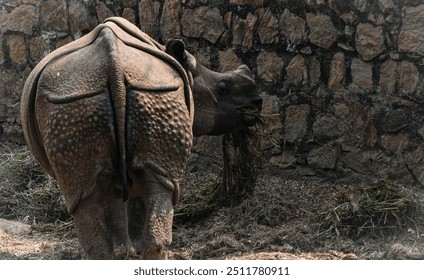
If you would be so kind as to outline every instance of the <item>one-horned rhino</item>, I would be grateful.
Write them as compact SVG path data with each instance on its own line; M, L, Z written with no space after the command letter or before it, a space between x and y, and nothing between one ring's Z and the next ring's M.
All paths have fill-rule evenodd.
M192 145L193 135L217 135L231 132L256 124L257 118L245 111L260 110L262 101L256 91L255 81L248 67L243 65L234 71L225 73L214 72L198 64L193 56L186 51L184 43L179 40L172 40L165 46L158 43L123 18L112 17L106 20L86 35L50 53L31 72L24 86L21 103L21 113L24 135L30 150L41 166L57 181L64 196L68 212L74 216L75 225L80 244L89 259L104 259L113 258L114 247L123 245L129 248L133 244L137 252L147 259L161 259L167 257L167 250L172 238L173 207L178 198L179 186Z

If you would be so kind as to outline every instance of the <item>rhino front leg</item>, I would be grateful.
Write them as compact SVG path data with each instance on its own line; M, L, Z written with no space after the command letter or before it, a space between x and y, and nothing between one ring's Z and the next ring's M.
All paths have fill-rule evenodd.
M142 171L143 174L134 176L133 180L135 184L134 188L141 191L141 195L143 199L144 207L144 223L141 242L143 258L146 259L166 259L168 254L168 248L172 240L173 206L173 198L174 194L172 190L163 185L157 178L155 174L150 174Z

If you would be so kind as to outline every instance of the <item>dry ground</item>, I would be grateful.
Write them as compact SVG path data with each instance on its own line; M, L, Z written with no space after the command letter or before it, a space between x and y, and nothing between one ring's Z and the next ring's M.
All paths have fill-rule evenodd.
M277 174L269 175L265 169L260 171L254 194L244 199L240 204L231 206L212 206L205 195L216 180L216 175L201 173L187 173L180 201L177 207L174 228L173 241L170 251L170 259L424 259L423 189L413 188L405 190L404 197L384 197L386 204L391 198L400 208L380 210L381 205L372 201L371 191L380 190L386 186L404 188L384 182L375 187L359 187L320 181L288 180ZM0 226L0 259L80 259L85 257L79 246L71 218L67 216L54 181L34 169L37 165L33 162L24 148L11 149L3 146L0 152L0 217L12 221L19 221L19 226L12 225ZM6 166L12 157L20 163L19 170ZM379 210L372 214L368 208L370 201ZM139 257L120 253L119 258L133 259ZM28 201L33 201L27 210L22 204Z

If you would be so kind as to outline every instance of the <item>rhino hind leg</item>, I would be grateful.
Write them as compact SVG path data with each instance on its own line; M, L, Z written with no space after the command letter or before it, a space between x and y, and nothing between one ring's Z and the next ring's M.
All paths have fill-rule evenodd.
M88 259L112 259L114 256L114 249L125 249L126 253L130 253L131 245L128 234L126 208L126 204L114 194L113 189L114 185L112 177L108 174L96 175L96 182L93 188L86 187L87 194L81 198L73 213L77 235L80 243Z
M79 241L88 259L113 259L113 241L111 233L108 228L105 217L105 201L99 201L92 196L80 203L74 213L75 226Z
M111 234L114 246L115 251L118 251L118 253L131 254L133 250L129 236L128 229L127 203L123 202L122 198L116 198L108 201L105 211L106 224ZM125 250L122 252L120 251Z
M140 197L129 198L128 205L128 227L129 235L131 242L136 254L142 254L142 247L143 229L145 221L145 211L143 199Z
M142 172L135 176L133 171L132 174L134 184L133 187L141 191L141 195L143 199L144 209L144 224L142 228L139 223L134 229L142 229L141 238L141 249L144 259L166 259L168 255L168 248L171 243L172 239L173 207L173 199L174 193L160 182L154 174L147 172ZM143 213L138 212L141 216ZM138 233L136 237L140 236ZM129 222L131 224L131 218ZM130 214L134 215L135 213Z

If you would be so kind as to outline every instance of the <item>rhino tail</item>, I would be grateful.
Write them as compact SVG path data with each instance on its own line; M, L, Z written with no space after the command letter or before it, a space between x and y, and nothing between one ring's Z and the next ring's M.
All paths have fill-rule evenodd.
M115 118L116 135L118 155L118 167L120 179L122 186L122 193L123 199L125 202L128 198L129 186L129 180L127 170L127 162L126 125L126 90L123 78L118 71L116 77L111 77L111 82L110 89Z
M109 39L106 40L109 44L111 64L109 70L109 91L111 95L111 100L114 112L115 124L115 136L118 153L118 160L117 167L122 187L122 197L125 202L128 198L129 186L132 184L127 172L127 150L126 111L127 107L125 78L125 73L124 68L120 60L117 42L117 38L111 29L105 28L102 34Z

